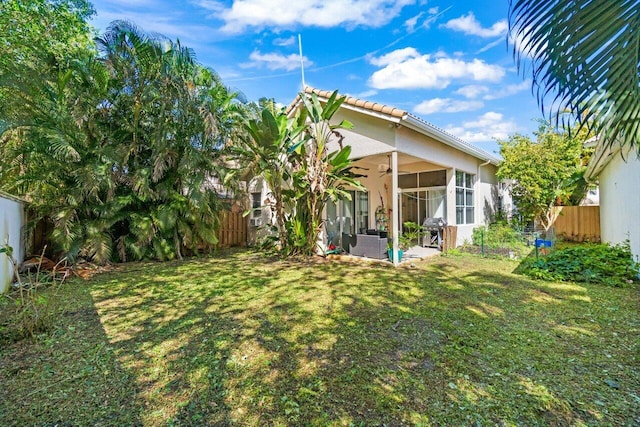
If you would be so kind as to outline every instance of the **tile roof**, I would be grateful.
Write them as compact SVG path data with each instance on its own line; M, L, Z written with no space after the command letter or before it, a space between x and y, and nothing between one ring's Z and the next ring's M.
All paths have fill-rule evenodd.
M396 118L402 119L408 114L406 111L390 106L383 104L365 100L350 96L346 96L343 104L351 105L356 107L390 116ZM315 94L322 98L329 98L333 92L332 91L322 90L308 86L305 86L305 93L310 94ZM287 114L291 112L298 104L300 100L300 95L299 93L286 110Z
M398 118L402 118L409 114L405 111L394 107L379 103L368 101L350 96L345 96L344 104L350 105ZM318 96L325 98L329 98L333 92L331 91L326 91L306 86L305 89L305 93L314 93Z

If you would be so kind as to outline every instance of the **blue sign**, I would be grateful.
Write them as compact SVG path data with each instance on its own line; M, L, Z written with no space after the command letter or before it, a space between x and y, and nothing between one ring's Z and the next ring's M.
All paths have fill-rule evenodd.
M552 241L550 240L536 239L535 242L535 246L539 248L542 247L551 247L552 245Z

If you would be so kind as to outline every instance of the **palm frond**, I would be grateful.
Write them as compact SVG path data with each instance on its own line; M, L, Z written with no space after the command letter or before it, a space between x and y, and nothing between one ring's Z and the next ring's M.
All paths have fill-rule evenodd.
M553 99L551 113L555 121L569 127L573 124L558 112L570 111L579 122L592 128L606 145L618 144L636 148L640 153L640 0L510 0L510 36L514 44L514 56L523 74L529 73L525 64L531 61L534 85L537 89L538 100L544 109L544 101L549 95Z

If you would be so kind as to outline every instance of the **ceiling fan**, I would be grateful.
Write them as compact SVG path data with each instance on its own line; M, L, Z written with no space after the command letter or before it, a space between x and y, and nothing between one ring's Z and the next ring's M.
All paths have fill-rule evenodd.
M387 174L390 174L393 170L391 166L391 155L387 155L388 159L388 164L379 164L378 167L378 172L381 172L380 178L381 177ZM408 173L410 172L406 171L398 170L398 173Z

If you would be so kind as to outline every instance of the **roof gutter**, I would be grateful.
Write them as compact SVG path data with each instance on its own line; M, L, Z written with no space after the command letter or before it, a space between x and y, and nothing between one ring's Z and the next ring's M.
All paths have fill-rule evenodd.
M1 190L0 191L0 197L13 201L21 203L28 203L27 201L19 197L12 195Z
M597 181L599 175L612 157L620 151L620 145L616 143L612 146L606 147L598 140L595 151L587 166L587 169L585 170L584 177L587 181L592 182Z

